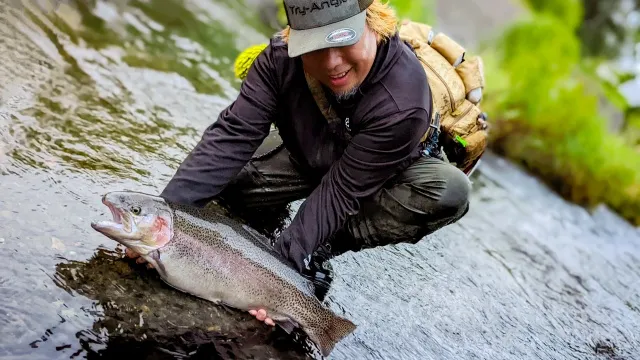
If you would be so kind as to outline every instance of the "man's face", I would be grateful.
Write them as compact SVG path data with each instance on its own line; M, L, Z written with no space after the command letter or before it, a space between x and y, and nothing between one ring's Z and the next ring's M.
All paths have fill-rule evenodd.
M348 97L354 94L358 87L363 81L369 72L375 59L377 48L376 34L367 27L365 27L365 32L357 43L349 46L322 49L301 55L304 69L307 73L332 90L339 99Z

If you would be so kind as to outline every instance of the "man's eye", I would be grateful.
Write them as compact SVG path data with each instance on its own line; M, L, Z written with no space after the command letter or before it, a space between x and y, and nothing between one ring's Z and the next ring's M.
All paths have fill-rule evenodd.
M131 212L135 215L139 215L141 212L141 208L136 206L131 208Z

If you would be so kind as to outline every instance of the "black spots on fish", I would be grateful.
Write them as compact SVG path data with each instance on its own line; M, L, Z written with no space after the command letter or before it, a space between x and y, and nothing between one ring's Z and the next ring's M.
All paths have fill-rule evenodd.
M186 233L211 246L223 248L233 253L235 257L248 259L272 274L270 276L274 281L277 279L290 282L290 284L307 293L312 293L312 289L309 285L295 270L278 259L274 250L269 250L262 246L256 245L254 238L238 223L214 213L213 211L196 208L188 208L174 205L176 218L175 222L180 224L176 226Z
M202 210L171 205L174 212L174 237L176 241L165 250L173 252L168 255L176 272L176 279L193 293L199 293L210 299L219 299L234 306L253 308L261 307L274 314L281 314L291 318L310 334L317 334L315 338L321 340L321 348L333 347L334 334L327 334L327 328L334 320L334 314L329 310L325 309L313 293L312 285L293 269L282 262L270 251L252 241L252 236L235 223L227 219L203 212Z

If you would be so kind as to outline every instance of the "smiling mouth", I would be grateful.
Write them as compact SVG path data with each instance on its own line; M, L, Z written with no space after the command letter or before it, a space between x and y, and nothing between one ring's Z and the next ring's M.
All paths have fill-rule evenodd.
M329 77L334 80L336 80L344 78L350 71L351 70L348 70L344 72L339 74L334 75L330 75Z

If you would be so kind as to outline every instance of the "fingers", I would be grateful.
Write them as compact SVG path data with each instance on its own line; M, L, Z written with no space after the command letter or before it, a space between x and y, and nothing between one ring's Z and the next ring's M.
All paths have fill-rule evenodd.
M130 258L135 258L137 264L142 264L146 263L146 260L137 253L132 250L126 247L125 251L125 255ZM146 265L148 269L153 269L153 265L149 263L146 264L148 265Z
M257 314L256 317L258 320L263 321L267 318L266 310L262 309L260 309Z
M138 258L140 255L137 253L128 248L126 248L125 251L125 255L130 258Z
M258 310L252 310L254 309L248 311L252 316L256 316L257 319L266 322L264 323L271 326L275 326L275 323L271 318L267 317L267 315L266 310L262 309Z

